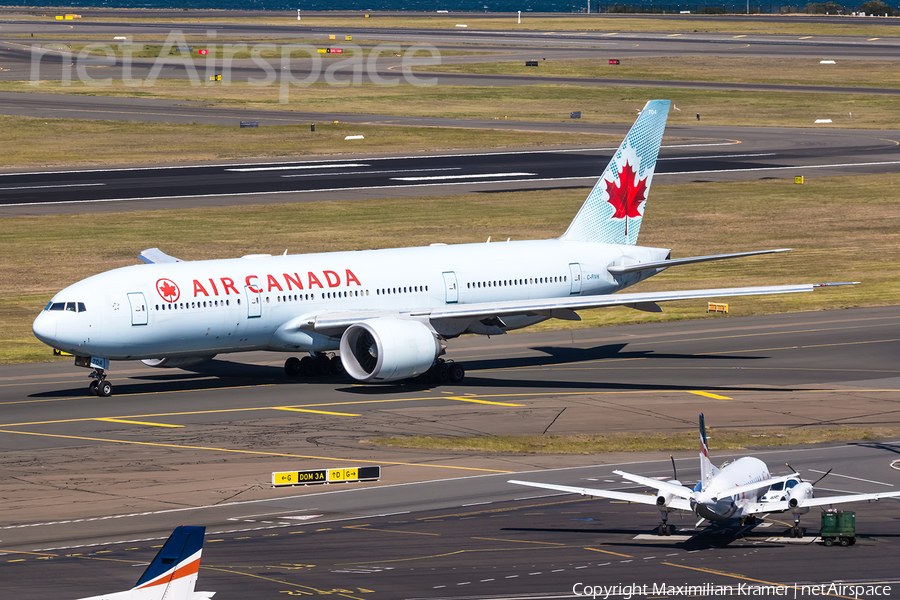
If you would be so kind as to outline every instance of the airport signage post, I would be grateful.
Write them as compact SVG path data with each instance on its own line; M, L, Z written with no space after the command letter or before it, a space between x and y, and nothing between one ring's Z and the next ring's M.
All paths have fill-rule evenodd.
M350 483L364 481L375 481L380 480L380 466L369 466L365 467L307 470L303 471L272 472L272 483L273 487L338 483Z

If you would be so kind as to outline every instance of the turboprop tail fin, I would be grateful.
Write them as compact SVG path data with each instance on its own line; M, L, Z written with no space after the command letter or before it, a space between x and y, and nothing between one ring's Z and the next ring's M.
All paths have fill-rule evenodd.
M710 479L718 473L718 469L712 464L709 454L704 415L700 412L699 419L700 441L700 463L701 470L700 491L705 490Z
M566 240L628 245L636 245L645 205L653 175L670 105L669 100L652 100L647 103L562 238Z

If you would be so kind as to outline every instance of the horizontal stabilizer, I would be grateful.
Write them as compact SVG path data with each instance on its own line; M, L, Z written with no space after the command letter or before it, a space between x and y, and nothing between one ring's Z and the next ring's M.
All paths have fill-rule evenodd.
M854 494L828 497L810 498L803 500L799 505L800 508L855 502L877 500L885 498L900 497L900 490L893 492L887 492L864 494Z
M649 270L663 269L675 266L720 260L767 254L787 252L792 249L774 249L772 250L766 250L704 256L675 259L629 265L616 265L608 267L608 272L613 275L618 275Z
M653 488L660 492L688 499L692 498L693 494L693 490L685 486L633 474L617 470L612 471L626 480Z
M184 262L182 260L166 254L157 248L150 248L142 251L138 256L139 259L148 264Z

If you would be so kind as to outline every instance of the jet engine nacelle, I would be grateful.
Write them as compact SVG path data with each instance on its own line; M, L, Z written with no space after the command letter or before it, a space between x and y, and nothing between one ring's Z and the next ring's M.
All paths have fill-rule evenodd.
M147 366L157 368L182 368L192 366L212 359L216 355L207 355L203 356L195 356L185 357L146 359L140 361Z
M802 501L813 496L813 486L807 482L802 482L787 491L787 498L790 508L797 508Z
M359 381L389 382L414 377L426 372L434 363L442 348L436 334L423 323L413 320L390 318L376 318L352 325L345 330L340 343L340 357L346 372Z
M661 508L668 506L673 498L673 494L659 494L656 499L656 505Z

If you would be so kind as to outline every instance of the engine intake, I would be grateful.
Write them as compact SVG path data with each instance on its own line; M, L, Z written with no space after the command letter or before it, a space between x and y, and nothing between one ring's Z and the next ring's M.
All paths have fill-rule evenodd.
M347 373L357 380L385 382L415 377L427 371L441 352L442 348L435 333L420 321L391 318L378 318L360 322L348 327L341 338L340 349L341 360Z

